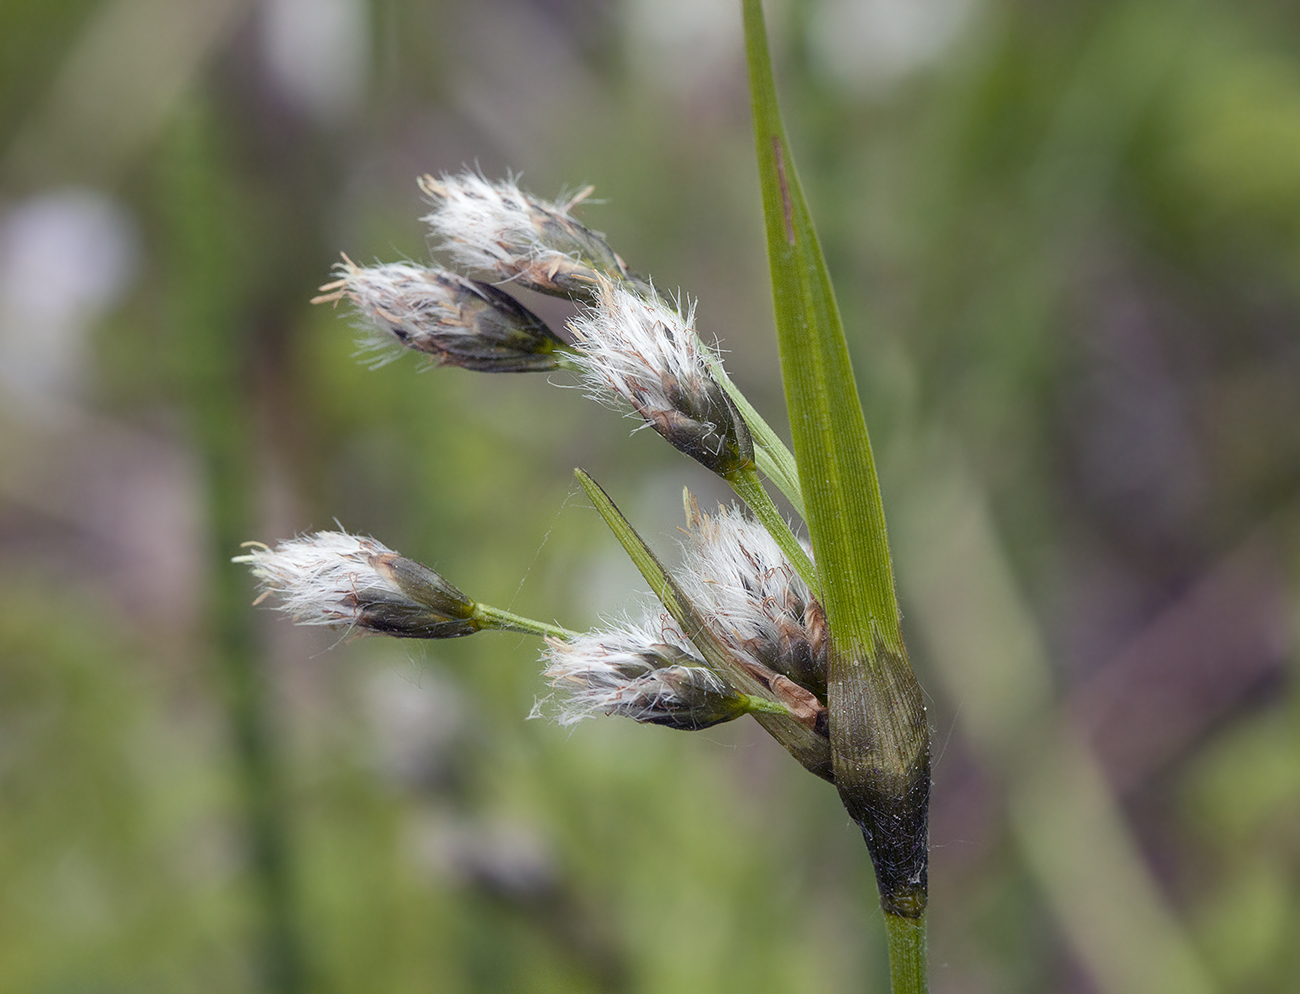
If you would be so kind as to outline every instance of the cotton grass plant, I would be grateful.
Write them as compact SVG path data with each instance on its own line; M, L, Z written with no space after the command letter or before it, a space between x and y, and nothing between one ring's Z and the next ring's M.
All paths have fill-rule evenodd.
M926 990L925 939L929 741L924 705L903 644L878 482L835 299L780 120L759 0L744 0L747 58L781 361L794 444L792 453L730 382L717 353L696 330L688 297L664 295L573 213L590 191L550 203L531 195L512 178L494 181L474 172L420 179L431 209L424 219L453 269L394 262L365 268L344 257L316 302L350 305L368 329L376 362L406 348L428 355L434 363L483 372L571 372L597 402L630 411L677 449L729 483L742 503L704 511L688 496L684 565L668 572L599 485L580 469L576 478L655 594L662 608L637 621L579 633L479 603L432 570L370 538L326 530L269 547L252 543L243 557L274 604L295 622L405 638L453 638L492 628L538 635L550 692L533 710L567 724L600 715L691 731L750 715L810 772L832 784L863 834L874 866L889 942L892 987L896 994ZM577 301L580 311L559 334L509 292L515 285ZM776 487L803 516L810 545L800 543L766 486Z

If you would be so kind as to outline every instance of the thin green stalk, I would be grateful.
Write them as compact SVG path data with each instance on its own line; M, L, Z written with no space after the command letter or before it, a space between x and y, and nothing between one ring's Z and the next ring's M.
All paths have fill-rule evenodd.
M750 714L774 715L784 718L790 718L790 710L784 705L755 695L739 694L745 709Z
M884 916L887 936L892 994L925 994L928 990L926 970L926 920L924 914L916 919L887 913Z
M751 464L728 476L727 480L737 495L743 499L766 529L812 592L816 595L819 591L816 569L806 552L793 533L788 523L780 513L760 481L755 467Z
M718 356L706 350L706 360L711 372L739 410L753 438L758 467L792 505L802 518L806 516L795 457L781 439L760 414L748 401L730 378Z
M576 637L577 633L562 627L535 620L484 604L476 603L471 617L488 628L563 639L569 639Z

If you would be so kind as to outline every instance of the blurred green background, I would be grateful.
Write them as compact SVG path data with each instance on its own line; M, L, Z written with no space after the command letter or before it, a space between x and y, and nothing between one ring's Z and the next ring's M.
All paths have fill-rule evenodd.
M699 329L722 340L733 376L760 409L783 421L739 34L739 4L724 0L4 0L0 5L0 557L0 991L762 992L884 991L883 939L866 850L837 800L746 721L691 736L609 720L564 730L525 717L540 694L536 643L503 634L425 645L304 632L259 609L246 573L228 562L240 543L342 524L436 567L475 597L575 628L636 608L642 586L571 481L584 465L670 560L683 487L721 499L716 482L647 432L543 378L423 370L411 356L373 371L357 363L347 317L306 303L341 250L360 262L428 257L415 176L476 165L492 178L513 169L541 197L593 183L601 201L581 210L636 270L699 298ZM1300 8L1280 0L787 0L767 7L787 125L844 310L890 517L908 640L929 699L935 746L930 957L935 992L1288 992L1300 983L1300 720L1295 693L1300 461ZM558 322L563 305L529 299Z

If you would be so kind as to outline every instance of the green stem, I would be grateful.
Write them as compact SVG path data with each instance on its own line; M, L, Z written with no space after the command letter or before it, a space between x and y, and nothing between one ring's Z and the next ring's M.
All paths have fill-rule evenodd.
M755 695L741 694L740 696L748 713L774 715L786 718L790 718L790 710L784 705Z
M476 603L471 617L487 628L525 633L546 637L569 639L576 637L577 633L562 627L535 620L484 604Z
M719 357L710 350L704 349L705 360L714 376L740 412L753 438L755 445L755 458L759 468L786 498L805 521L806 516L795 457L782 440L744 396L728 375Z
M887 936L892 994L926 994L928 987L926 964L926 917L912 918L886 913L884 916Z
M757 471L752 463L725 478L733 489L745 502L764 526L803 580L814 594L820 596L816 569L784 518L759 480Z

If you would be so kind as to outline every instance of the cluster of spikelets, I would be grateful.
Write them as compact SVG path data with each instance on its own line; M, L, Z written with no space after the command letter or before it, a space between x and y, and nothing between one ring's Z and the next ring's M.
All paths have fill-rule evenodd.
M263 589L294 622L412 638L454 638L486 629L522 631L545 637L545 676L555 689L553 710L564 725L600 713L683 729L700 729L752 713L813 772L827 776L826 627L813 565L757 479L752 415L694 329L692 308L663 299L650 282L633 274L600 234L580 224L570 213L590 190L556 204L525 194L514 181L492 182L470 173L419 181L433 208L426 218L437 244L462 272L404 262L362 267L345 257L315 302L351 302L375 343L418 350L436 363L487 372L572 371L599 402L631 411L681 451L731 483L749 507L723 506L709 516L688 498L684 564L656 587L665 609L642 620L580 634L477 603L430 569L371 540L339 532L317 532L267 547L254 544L238 561L249 564ZM513 284L578 302L577 314L559 334L506 290Z

